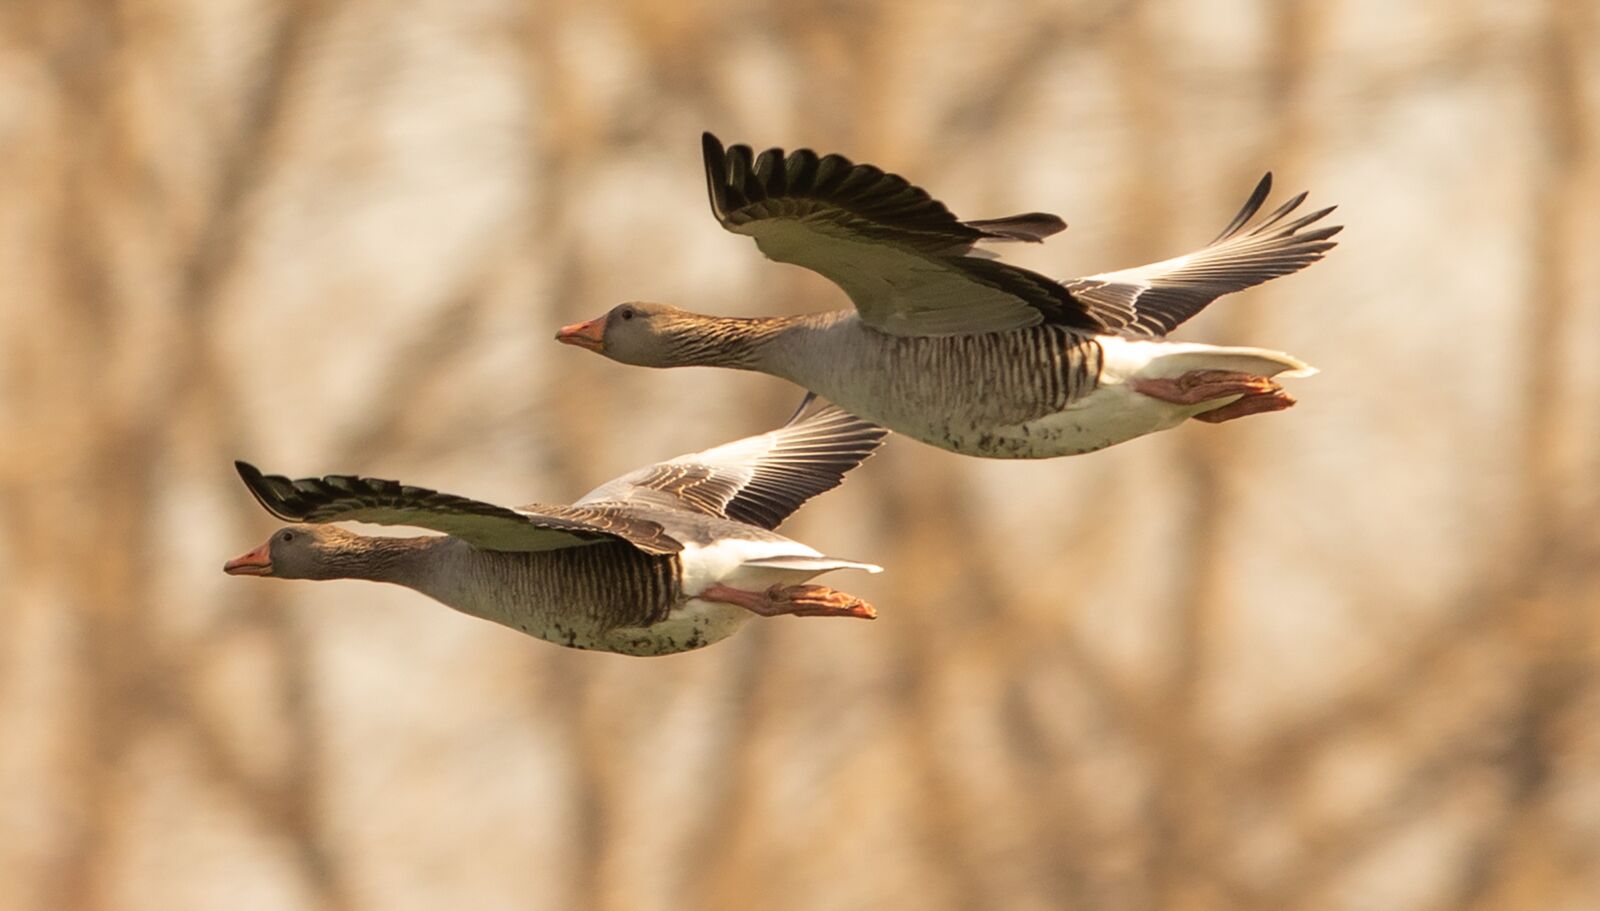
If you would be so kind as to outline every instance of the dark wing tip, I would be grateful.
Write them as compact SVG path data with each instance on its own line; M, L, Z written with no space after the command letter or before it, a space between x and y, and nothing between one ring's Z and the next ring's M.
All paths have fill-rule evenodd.
M1273 183L1273 174L1268 170L1258 182L1246 202L1226 227L1208 245L1215 244L1228 239L1241 230L1260 209L1270 194Z
M702 133L702 148L703 156L708 165L714 161L720 161L724 158L725 150L724 144L713 134L708 131Z
M1055 234L1065 230L1068 226L1064 219L1052 213L1036 213L1029 213L1026 217L1046 236Z
M725 145L708 130L702 133L702 153L712 211L724 228L736 231L745 224L777 217L795 217L797 213L829 208L849 213L861 231L873 236L886 235L893 241L942 254L958 248L961 253L986 234L959 221L943 204L903 177L869 164L857 164L841 154L818 155L813 149L800 148L786 154L782 147L771 147L758 154L748 144ZM1034 224L1018 223L1013 237L997 228L991 239L1033 240L1061 230L1065 225L1053 217L1032 213L1017 220L1040 219ZM794 201L780 205L762 205L772 200Z
M788 420L781 427L789 427L799 422L807 409L818 398L815 392L807 391L797 407Z
M235 460L234 464L237 471L247 488L262 507L276 517L289 521L297 521L303 518L304 513L296 511L286 499L280 487L288 487L292 491L292 484L287 478L266 475L254 466L242 460Z
M269 497L269 490L266 485L264 473L249 463L242 460L234 460L234 466L241 479L256 500L269 512L278 515L277 511Z
M984 234L986 239L1040 243L1045 239L1066 229L1067 223L1058 216L1050 213L1031 212L1009 217L968 221L964 223L966 227L974 229Z
M728 207L727 203L728 169L725 148L718 138L709 132L703 132L702 137L702 148L709 198L714 216L720 221L724 220Z

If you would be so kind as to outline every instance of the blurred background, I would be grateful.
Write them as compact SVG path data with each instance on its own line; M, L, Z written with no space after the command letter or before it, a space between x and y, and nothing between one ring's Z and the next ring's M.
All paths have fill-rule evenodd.
M0 6L0 909L41 909L1593 909L1600 906L1600 13L1594 0L1188 0L769 2L26 0ZM754 374L630 369L552 342L555 327L637 297L735 315L835 309L844 298L819 277L771 262L709 217L699 159L702 128L735 142L837 151L908 175L969 219L1035 209L1062 213L1072 228L1014 261L1064 277L1164 259L1210 240L1266 169L1349 227L1325 263L1213 306L1177 337L1284 349L1322 368L1290 412L1217 426L1194 424L1088 456L1029 464L968 460L900 439L785 528L826 552L884 563L885 575L832 579L880 606L877 622L774 618L701 652L649 660L567 651L379 585L229 579L219 567L276 527L232 475L234 457L291 475L365 472L502 502L564 501L624 469L775 426L798 401L797 389Z

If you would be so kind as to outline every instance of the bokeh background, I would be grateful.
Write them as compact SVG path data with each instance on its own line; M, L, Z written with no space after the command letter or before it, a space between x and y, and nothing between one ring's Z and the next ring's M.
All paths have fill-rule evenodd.
M1600 908L1600 13L1593 0L1190 0L767 2L24 0L0 6L0 909L56 909L1573 909ZM554 327L636 297L737 315L837 308L837 290L718 229L705 204L697 135L708 127L728 141L838 151L910 176L969 218L1038 209L1063 213L1070 231L1015 260L1066 277L1186 252L1216 234L1265 169L1349 226L1325 263L1215 305L1178 337L1282 348L1321 367L1294 411L1217 426L1195 424L1088 456L1037 463L978 462L899 439L786 528L825 551L885 564L882 577L832 577L880 606L878 621L773 619L699 653L645 660L562 650L384 586L229 579L219 567L275 527L231 474L236 456L284 473L366 472L504 502L566 499L629 467L774 426L797 402L796 389L753 374L629 369L551 341Z

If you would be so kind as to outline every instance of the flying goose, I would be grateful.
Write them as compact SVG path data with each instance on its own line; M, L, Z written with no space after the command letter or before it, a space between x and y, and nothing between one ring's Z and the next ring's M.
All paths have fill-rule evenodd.
M562 328L556 338L627 364L656 367L715 366L758 371L788 379L884 427L953 452L995 458L1045 458L1093 451L1194 418L1215 423L1290 407L1295 402L1272 377L1310 375L1316 370L1288 355L1271 350L1167 341L1165 336L1219 296L1302 270L1332 249L1339 226L1317 226L1332 207L1289 219L1307 196L1303 192L1252 224L1271 190L1271 173L1264 176L1236 216L1210 245L1170 260L1061 282L999 261L981 244L999 241L1038 242L1065 226L1057 217L1040 213L963 223L942 204L899 176L834 154L770 149L756 157L745 144L726 148L708 132L702 141L712 211L726 230L750 236L768 258L813 269L844 289L855 309L797 316L742 318L705 316L658 303L627 302L594 319Z
M534 505L510 508L386 480L342 475L291 480L237 461L236 468L252 494L274 516L297 523L277 530L261 546L224 564L227 574L299 579L364 579L405 585L458 610L567 647L657 656L699 648L731 635L753 614L875 618L875 608L859 598L807 581L836 568L881 572L875 565L833 558L772 531L811 497L830 489L879 447L888 432L830 405L804 418L796 417L778 430L641 468L601 485L570 506ZM325 523L345 521L415 526L444 534L408 538L364 536Z

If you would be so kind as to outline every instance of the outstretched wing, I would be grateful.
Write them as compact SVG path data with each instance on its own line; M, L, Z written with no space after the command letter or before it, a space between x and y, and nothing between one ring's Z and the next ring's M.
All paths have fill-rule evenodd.
M1272 185L1271 173L1265 175L1234 219L1211 244L1191 254L1135 268L1085 277L1066 283L1067 290L1090 309L1111 331L1128 336L1162 337L1221 296L1293 273L1317 261L1336 244L1331 239L1343 226L1324 226L1305 231L1334 210L1329 206L1284 224L1283 220L1307 198L1305 192L1297 195L1247 231L1246 227L1265 202Z
M1046 318L1091 329L1097 327L1058 283L1038 274L974 254L975 243L1004 240L1038 241L1066 227L1058 217L1038 212L987 221L962 222L930 194L899 176L836 154L820 156L808 148L788 153L772 148L757 156L745 144L726 148L708 132L703 137L703 155L712 210L727 230L750 236L769 259L804 266L834 281L849 295L864 322L886 332L903 335L941 335L999 331L1033 325Z
M1063 284L1041 274L994 260L973 246L983 240L1012 239L1039 240L1065 227L1056 217L1038 213L988 221L960 222L945 206L899 176L838 156L770 148L756 157L747 145L724 146L708 132L702 142L712 211L727 230L751 236L770 259L808 267L838 284L850 297L865 323L896 335L950 335L1010 330L1045 322L1089 331L1136 337L1160 337L1222 295L1300 270L1331 250L1339 226L1312 228L1331 208L1282 223L1305 199L1303 192L1253 227L1248 226L1271 190L1271 174L1265 176L1228 228L1209 246L1188 255L1134 269L1089 276Z
M608 540L622 540L649 554L666 554L681 551L682 544L666 534L659 524L602 506L529 506L509 508L388 480L342 475L292 480L284 476L264 474L253 466L238 460L235 467L253 495L270 513L286 521L316 523L351 521L419 527L450 534L484 549L511 551L545 551L580 546Z
M889 432L830 405L805 418L800 417L813 397L809 395L794 419L776 430L642 468L600 486L578 501L577 506L629 505L686 510L774 529L807 500L840 484L844 475L873 453Z

